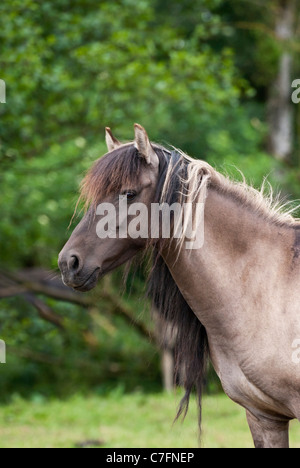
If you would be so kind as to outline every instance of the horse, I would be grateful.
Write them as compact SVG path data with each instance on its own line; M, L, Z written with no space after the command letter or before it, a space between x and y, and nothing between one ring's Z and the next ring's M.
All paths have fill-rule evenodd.
M64 283L75 290L84 292L93 289L103 276L135 257L139 252L152 251L152 265L149 283L149 293L156 308L167 323L172 323L176 332L176 367L184 366L184 382L185 392L177 416L186 414L191 393L195 388L199 405L199 423L201 419L201 401L208 360L212 363L227 396L246 410L246 417L256 448L289 448L289 421L300 418L300 384L299 359L295 359L295 344L300 344L300 300L298 287L300 274L300 224L269 191L255 189L244 181L238 182L218 172L206 162L194 159L173 147L169 148L150 142L146 129L135 123L135 141L121 143L106 127L106 140L108 152L93 165L82 182L80 198L86 205L85 214L59 255L59 265ZM200 222L196 221L196 229L204 229L204 242L198 249L186 249L186 232L182 230L181 239L175 236L174 217L170 238L161 238L161 228L157 237L115 235L99 238L97 234L98 206L104 203L117 207L119 196L124 197L129 208L135 201L150 209L152 203L167 204L190 204L194 207L200 199L204 207ZM196 213L193 207L184 217L191 217ZM126 223L135 218L131 214Z

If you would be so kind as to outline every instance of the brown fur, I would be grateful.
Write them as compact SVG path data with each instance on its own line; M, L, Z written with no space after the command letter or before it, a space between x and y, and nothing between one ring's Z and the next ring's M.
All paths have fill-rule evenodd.
M154 251L150 295L167 322L172 322L178 333L177 346L177 365L185 365L185 382L186 394L179 411L185 414L192 388L196 387L200 404L208 351L226 393L247 410L247 418L256 446L272 447L288 446L288 421L295 417L300 418L299 390L300 386L299 368L291 359L293 338L300 338L298 284L300 272L299 247L299 222L274 198L271 190L267 196L264 190L258 191L243 182L237 183L220 174L204 161L196 161L177 151L171 151L153 144L154 152L143 129L138 127L139 141L121 146L95 163L82 184L82 192L88 211L60 255L59 263L66 283L82 291L90 290L103 275L135 256L137 252L151 247ZM192 254L183 248L183 243L173 239L151 242L129 239L109 239L98 241L95 232L95 206L102 201L114 202L121 192L130 189L136 189L139 201L149 206L152 202L183 203L202 199L205 203L205 242L203 247Z

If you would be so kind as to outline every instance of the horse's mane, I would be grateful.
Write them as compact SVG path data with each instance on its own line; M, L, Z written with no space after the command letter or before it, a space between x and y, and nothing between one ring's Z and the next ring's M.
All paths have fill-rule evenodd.
M279 193L275 196L272 187L265 179L259 191L247 183L243 174L239 171L242 177L242 182L233 181L229 176L225 176L218 172L205 161L193 159L178 149L169 150L159 145L153 144L160 161L160 175L164 177L160 182L160 200L155 201L164 201L168 192L176 187L170 185L170 181L174 181L174 171L177 175L177 181L181 181L181 188L176 188L184 192L180 199L180 203L195 201L209 187L221 193L234 199L246 209L250 210L266 220L279 225L294 225L297 220L291 215L299 207L289 208L290 203L284 203ZM142 168L146 163L139 154L133 143L128 143L97 160L88 172L81 185L81 191L80 200L84 200L86 206L95 205L111 193L115 193L125 186L129 187L138 184ZM183 176L180 170L183 166L187 169Z
M234 199L244 207L253 211L268 221L273 223L290 226L294 226L296 222L289 211L284 212L283 206L273 195L272 189L266 195L265 186L259 191L246 184L245 180L239 183L231 181L229 177L223 176L215 170L206 162L193 159L176 149L169 150L159 145L154 145L160 164L159 177L157 186L155 202L171 204L193 202L201 199L205 202L206 189L213 189ZM177 417L181 414L186 414L191 393L195 386L197 392L201 417L201 397L208 357L208 343L206 331L183 297L171 275L169 270L161 254L161 245L152 245L153 251L153 262L149 285L149 294L156 309L167 324L171 324L176 334L176 364L177 372L184 367L184 385L186 392L179 409ZM111 193L119 193L122 187L130 188L138 183L141 172L146 163L132 143L128 143L109 153L95 163L83 181L81 189L81 197L85 202L87 206L96 205ZM178 249L182 246L185 232L177 244Z

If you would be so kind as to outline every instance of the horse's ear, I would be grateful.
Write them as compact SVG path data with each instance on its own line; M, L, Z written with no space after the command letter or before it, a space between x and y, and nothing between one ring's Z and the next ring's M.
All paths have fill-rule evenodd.
M134 127L135 131L135 146L139 152L141 156L143 156L148 164L150 164L156 167L159 165L159 161L158 157L151 144L145 129L140 125L135 123Z
M105 130L105 136L106 142L108 149L109 152L113 151L119 147L121 146L121 142L114 137L109 127L106 127Z

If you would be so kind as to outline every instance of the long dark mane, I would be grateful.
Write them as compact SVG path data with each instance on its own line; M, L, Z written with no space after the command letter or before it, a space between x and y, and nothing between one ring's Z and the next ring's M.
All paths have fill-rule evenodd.
M164 322L170 326L176 335L175 346L175 364L176 374L182 376L182 370L184 377L183 383L185 390L185 394L180 404L176 419L182 414L184 418L188 409L191 394L194 388L197 393L199 409L199 424L201 428L201 403L208 358L208 341L206 331L184 298L174 280L161 254L162 243L154 248L152 269L149 282L149 295L155 308L162 317ZM188 177L188 166L189 162L176 151L170 153L165 151L157 152L160 160L160 173L156 197L160 203L165 202L171 205L178 202L184 203L189 194L189 187L185 184ZM168 177L167 188L166 185L166 177Z
M163 319L163 323L170 325L176 334L175 356L177 373L183 369L185 394L178 411L177 418L181 415L185 416L187 412L191 393L195 387L197 393L199 406L199 422L201 422L201 402L203 386L208 357L208 343L206 331L185 300L175 282L162 256L163 243L148 246L153 249L153 262L150 275L148 292L155 308ZM136 183L145 161L140 156L133 144L123 146L108 154L96 162L83 181L81 196L87 204L97 204L100 199L113 192L117 192L122 186ZM185 202L189 195L188 172L190 162L177 151L170 151L158 145L153 145L159 158L159 176L156 193L156 202L164 202L169 204ZM197 175L196 183L200 186L203 174L203 169Z

